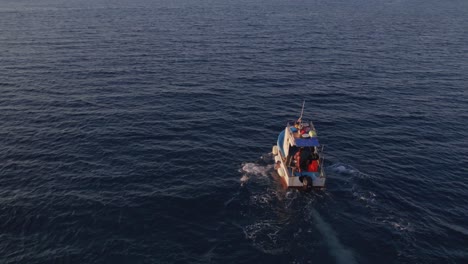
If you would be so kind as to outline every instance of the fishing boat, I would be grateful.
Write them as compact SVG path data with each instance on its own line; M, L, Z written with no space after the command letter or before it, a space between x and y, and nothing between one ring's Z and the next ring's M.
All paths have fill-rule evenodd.
M274 156L275 163L275 167L284 185L289 188L296 188L305 190L320 189L324 189L326 177L324 170L324 163L323 146L320 145L317 135L317 131L312 121L302 119L305 103L304 101L300 117L296 120L287 121L286 127L278 136L277 144L273 146L272 152Z

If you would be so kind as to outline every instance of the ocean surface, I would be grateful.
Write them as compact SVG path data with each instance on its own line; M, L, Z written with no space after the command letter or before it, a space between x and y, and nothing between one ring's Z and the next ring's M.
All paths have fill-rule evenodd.
M464 0L307 0L162 0L158 1L142 0L1 0L0 11L0 263L351 263L468 263L468 2ZM326 155L327 190L308 193L283 189L274 168L271 150L287 120L299 117L302 101L306 101L304 117L313 119Z

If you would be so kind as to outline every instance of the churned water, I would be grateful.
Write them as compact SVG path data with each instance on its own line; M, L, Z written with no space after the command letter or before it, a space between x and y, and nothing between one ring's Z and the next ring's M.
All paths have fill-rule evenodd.
M433 263L468 263L468 95L468 2L463 0L353 0L312 1L144 0L77 0L3 0L0 5L0 263ZM327 189L316 194L282 189L274 169L271 148L287 119L298 118L302 100L306 100L305 116L314 120L326 152Z

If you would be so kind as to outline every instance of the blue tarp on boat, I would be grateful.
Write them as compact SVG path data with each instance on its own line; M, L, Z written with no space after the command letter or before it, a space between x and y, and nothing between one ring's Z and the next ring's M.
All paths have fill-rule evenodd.
M319 142L317 137L313 137L311 138L296 138L295 141L296 146L301 147L312 147L312 146L316 147L320 146Z

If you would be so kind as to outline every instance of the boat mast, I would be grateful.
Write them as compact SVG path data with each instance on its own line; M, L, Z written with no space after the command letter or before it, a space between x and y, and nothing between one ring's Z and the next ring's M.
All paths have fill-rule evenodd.
M298 118L297 122L302 122L302 118L304 110L305 102L305 100L303 100L303 103L300 117Z

